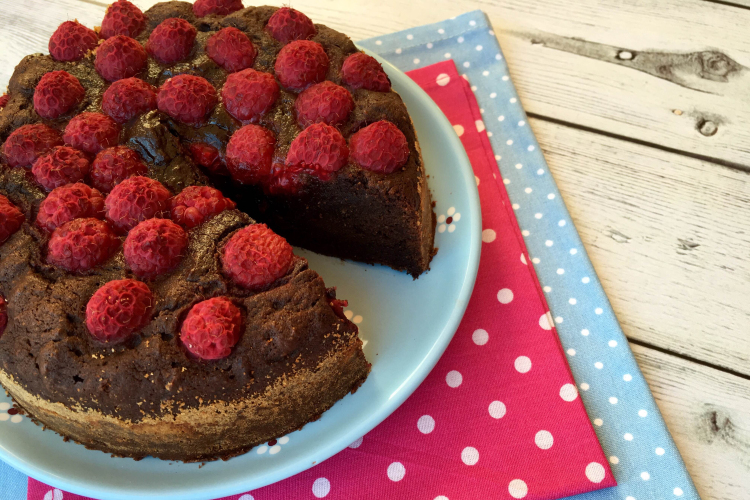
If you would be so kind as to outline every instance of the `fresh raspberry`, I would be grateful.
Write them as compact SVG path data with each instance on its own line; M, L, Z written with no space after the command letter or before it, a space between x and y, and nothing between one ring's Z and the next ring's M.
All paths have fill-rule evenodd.
M136 37L142 32L146 25L146 18L139 8L127 0L119 0L108 7L101 25L101 36L106 39L118 35L124 35L130 37Z
M274 66L277 78L284 87L292 90L301 91L311 84L324 80L329 67L329 59L322 46L318 43L306 40L298 40L285 45L279 52Z
M117 146L105 149L99 152L92 163L90 174L91 184L102 192L109 192L120 182L129 177L137 175L145 175L147 172L147 166L142 162L138 153L127 147L123 146Z
M116 229L122 232L127 232L141 221L155 217L160 217L168 215L170 193L159 181L142 176L134 176L124 180L115 186L105 200L106 217Z
M101 342L114 344L125 340L148 324L153 310L154 300L152 293L146 284L132 279L110 281L96 291L87 304L86 311L86 325L91 335Z
M64 71L54 71L44 74L35 88L33 99L35 110L42 118L51 119L55 119L67 113L75 108L83 99L85 95L85 90L76 77Z
M206 186L189 186L171 200L171 216L174 221L183 226L189 229L199 225L225 210L235 208L236 204L231 200L227 198L217 189Z
M200 77L186 74L182 74L169 79L160 87L157 98L158 108L176 120L188 124L197 124L203 121L216 105L218 101L216 90L208 81Z
M3 295L0 293L0 338L5 330L7 323L8 316L7 313L7 303Z
M399 128L390 122L381 120L360 130L350 137L351 158L363 168L376 172L387 174L391 173L405 165L409 157L410 152L406 138Z
M51 150L55 146L63 145L62 137L59 131L55 130L48 126L41 123L22 125L10 134L4 144L3 149L9 165L12 167L31 167L38 158Z
M354 102L349 91L344 88L329 81L324 81L308 88L299 95L295 103L295 109L297 116L297 120L301 128L305 128L315 123L320 122L335 126L344 123L354 108Z
M53 231L48 243L47 263L71 272L84 272L106 261L119 246L120 241L106 222L93 218L79 218L65 223Z
M89 171L90 165L89 160L83 152L67 146L57 146L51 150L48 154L40 157L34 164L32 172L36 180L45 190L49 192L58 187L83 180Z
M197 33L195 27L185 20L180 18L168 18L158 25L152 32L149 37L146 47L149 52L162 64L169 65L186 59L191 53Z
M134 274L142 278L154 278L159 275L170 271L178 265L188 244L188 236L182 227L167 219L152 218L141 222L128 233L124 243L124 259Z
M76 21L66 21L59 26L50 38L48 46L50 54L56 61L77 61L83 58L86 53L95 49L99 41L99 37L96 32L84 26Z
M316 175L318 178L325 179L329 178L331 174L320 171L314 171L301 166L288 166L282 163L273 163L270 178L263 185L264 190L268 193L273 194L297 194L304 186L303 173Z
M256 184L261 182L269 176L271 169L272 157L274 152L276 141L274 134L269 130L260 126L251 124L241 128L234 133L228 143L226 153L227 168L234 179L244 184Z
M311 19L301 12L288 7L280 8L272 15L267 24L267 29L275 39L284 44L288 43L295 40L303 40L312 38L316 34L316 29Z
M227 175L228 172L222 160L220 152L216 147L205 143L191 143L188 147L191 156L194 162L198 165L206 168L211 172L216 174Z
M293 251L291 245L282 237L275 233L264 224L254 224L236 231L226 244L221 255L222 259L223 270L233 282L247 289L258 289L267 286L286 274L292 263Z
M374 58L362 52L357 52L347 57L342 66L342 78L345 83L354 89L362 88L373 91L384 92L388 92L391 88L390 80L379 62Z
M181 326L180 338L186 349L192 354L204 360L214 360L227 357L240 339L242 318L240 310L226 297L216 297L198 303L191 308Z
M278 98L280 93L279 87L272 75L252 69L246 69L239 72L229 75L222 89L222 98L227 111L238 120L244 121L256 118L268 111L274 104Z
M3 243L19 229L25 218L24 214L13 204L10 201L7 197L0 195L0 244Z
M100 113L88 112L84 112L74 117L68 124L65 129L63 137L65 144L81 150L92 155L97 153L101 150L118 144L119 140L120 126L113 119L106 115Z
M51 232L63 224L78 218L90 218L103 219L105 214L104 209L104 198L100 192L82 183L76 183L55 188L40 205L36 221L38 226Z
M209 57L217 64L230 73L239 71L252 66L258 53L247 35L238 29L233 27L228 27L222 29L208 39L206 50Z
M193 12L198 17L203 17L211 14L222 15L227 15L236 11L243 9L243 6L241 0L196 0L193 6Z
M146 67L148 56L145 50L141 44L132 38L122 35L115 35L105 40L99 47L96 52L95 67L100 76L106 80L111 82L126 78L132 77L139 73Z
M10 98L9 94L5 93L1 95L0 96L0 110L2 110L8 103Z
M292 141L285 162L287 166L300 166L321 173L335 172L347 163L349 152L346 141L337 129L324 123L317 123L304 130Z
M157 102L156 93L154 87L144 81L134 77L131 77L114 82L103 94L102 103L102 111L119 123L125 123L136 116L157 108Z

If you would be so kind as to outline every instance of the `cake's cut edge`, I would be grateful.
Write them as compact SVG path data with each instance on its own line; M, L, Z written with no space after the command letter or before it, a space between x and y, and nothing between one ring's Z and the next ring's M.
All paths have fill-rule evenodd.
M414 128L415 137L415 141L414 145L422 166L418 189L420 196L420 201L421 219L419 222L420 231L421 257L420 265L414 268L405 270L416 280L421 273L428 271L433 257L437 254L438 248L434 246L434 239L437 222L433 207L432 197L427 182L427 176L424 170L424 164L420 145L417 136L416 128Z

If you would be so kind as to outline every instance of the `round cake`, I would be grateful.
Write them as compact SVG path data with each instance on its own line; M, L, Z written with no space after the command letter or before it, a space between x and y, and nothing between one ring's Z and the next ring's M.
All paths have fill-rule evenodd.
M387 265L416 277L429 268L436 222L417 140L409 115L378 61L356 49L349 38L288 7L247 7L234 0L159 3L144 13L127 0L119 0L109 7L99 29L66 20L50 37L49 55L29 55L17 66L0 106L0 382L18 407L37 422L85 446L121 456L188 461L226 459L306 425L364 382L370 370L356 326L343 315L345 305L303 258L294 255L291 244L336 257Z

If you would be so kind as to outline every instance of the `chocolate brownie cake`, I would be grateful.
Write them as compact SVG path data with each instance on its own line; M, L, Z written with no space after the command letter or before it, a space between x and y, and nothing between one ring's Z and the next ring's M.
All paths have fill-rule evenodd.
M159 3L144 13L126 0L119 0L108 8L100 29L92 30L72 20L61 24L49 41L50 55L29 55L17 66L0 106L0 382L21 409L49 428L88 447L123 456L192 461L231 457L309 423L362 383L370 372L355 325L342 314L345 303L292 249L291 243L328 255L390 266L416 277L427 269L432 256L435 221L418 144L408 113L377 61L357 50L349 39L290 8L247 7L234 0Z

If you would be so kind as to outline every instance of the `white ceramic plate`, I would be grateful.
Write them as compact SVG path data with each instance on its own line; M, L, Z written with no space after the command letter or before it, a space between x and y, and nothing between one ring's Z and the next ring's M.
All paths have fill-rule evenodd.
M459 325L472 291L478 268L481 243L481 216L478 195L472 168L454 129L431 99L409 77L381 59L395 90L400 93L413 119L421 145L437 215L453 216L454 223L436 234L436 245L439 249L429 272L415 281L409 276L381 266L371 266L322 256L298 250L323 277L328 285L338 287L338 296L349 300L348 314L359 327L361 337L366 340L365 353L373 368L370 376L357 392L346 396L318 420L291 434L277 447L256 449L226 462L210 462L201 468L196 464L171 463L149 458L138 462L85 449L31 423L27 418L7 413L9 398L0 395L0 458L26 474L56 487L83 495L110 500L156 498L162 499L205 500L252 490L296 474L332 456L369 431L391 414L422 382L441 356Z

